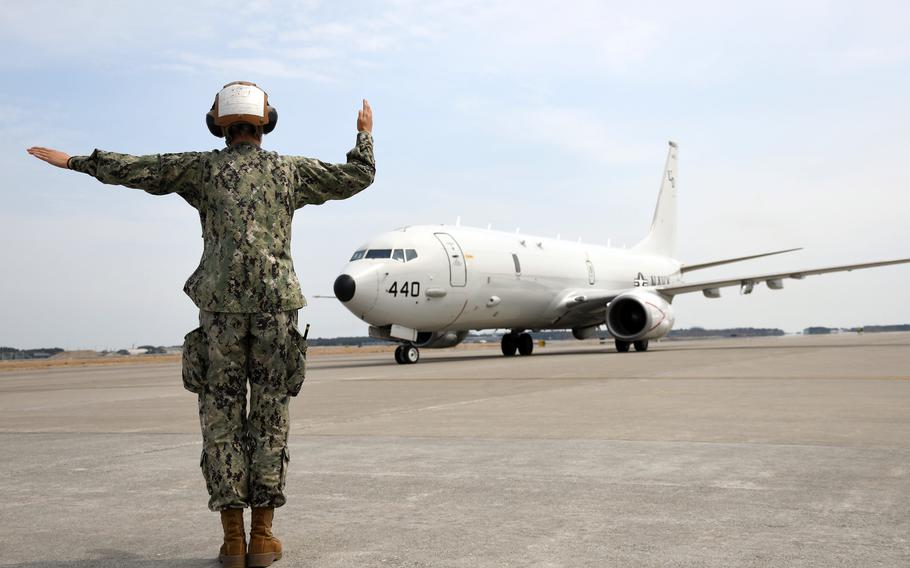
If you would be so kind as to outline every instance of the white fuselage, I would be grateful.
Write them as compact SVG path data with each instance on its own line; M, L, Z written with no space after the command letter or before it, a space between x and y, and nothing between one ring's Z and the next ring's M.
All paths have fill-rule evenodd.
M908 263L909 258L687 282L681 277L692 271L795 251L790 249L686 265L675 260L678 146L670 142L651 227L644 239L628 250L482 229L441 225L411 226L379 235L359 248L334 283L335 296L357 317L370 324L370 336L402 343L394 354L398 364L416 363L420 357L417 347L449 348L462 341L470 330L507 329L501 340L503 356L532 354L533 338L527 331L570 328L577 339L589 338L604 324L620 352L647 351L650 340L667 336L675 321L671 304L675 295L700 292L709 298L720 298L720 288L738 286L742 294L750 294L757 283L765 283L770 290L781 290L784 279L801 279L805 276Z
M355 283L354 295L343 304L359 318L375 327L398 325L420 331L459 331L489 329L535 330L542 329L564 329L604 324L602 314L595 319L585 313L565 315L566 298L583 296L586 290L605 289L625 290L675 282L680 278L680 263L670 258L638 253L628 250L512 233L457 226L410 226L382 234L360 247L355 255L364 257L349 262L343 270ZM416 252L416 258L407 261L407 250Z

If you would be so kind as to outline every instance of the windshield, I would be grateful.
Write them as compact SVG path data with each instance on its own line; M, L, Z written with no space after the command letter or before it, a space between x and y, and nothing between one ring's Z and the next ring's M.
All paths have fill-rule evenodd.
M392 253L392 249L370 249L366 254L365 258L370 259L386 259L390 258Z
M416 259L418 255L416 249L372 249L368 250L358 250L351 257L350 262L362 259L392 259L401 262L408 262Z

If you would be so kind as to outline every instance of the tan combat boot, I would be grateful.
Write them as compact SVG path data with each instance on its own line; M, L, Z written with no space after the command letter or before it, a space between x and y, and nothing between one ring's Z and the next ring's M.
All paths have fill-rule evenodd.
M224 535L224 542L220 549L219 556L219 560L224 568L246 568L246 539L244 527L243 509L229 509L220 512Z
M282 557L282 549L281 542L272 535L272 524L274 512L274 508L252 508L252 515L249 550L247 556L247 566L257 568L270 566L275 561Z

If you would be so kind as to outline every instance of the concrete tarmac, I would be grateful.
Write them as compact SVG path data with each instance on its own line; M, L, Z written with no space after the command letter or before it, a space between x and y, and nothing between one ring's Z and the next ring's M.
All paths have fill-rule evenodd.
M419 365L396 366L391 353L313 358L302 394L293 401L288 505L276 512L276 531L287 550L278 567L553 567L910 566L910 333L663 342L648 353L619 354L593 341L552 344L527 357L503 358L497 350L423 351ZM213 567L220 542L219 516L206 510L207 496L198 465L201 447L195 397L182 389L179 367L170 363L0 372L0 567Z

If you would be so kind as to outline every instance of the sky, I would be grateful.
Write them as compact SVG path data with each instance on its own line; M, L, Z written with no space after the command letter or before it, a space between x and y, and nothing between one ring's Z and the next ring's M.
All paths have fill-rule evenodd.
M373 235L404 225L455 222L532 234L632 246L648 231L669 139L679 142L679 258L690 263L800 246L801 252L698 273L698 279L910 256L910 104L910 8L905 2L732 2L344 1L52 2L4 2L0 24L0 167L4 173L0 191L0 346L116 349L140 344L175 345L197 324L198 311L181 289L203 250L197 213L180 198L102 185L88 176L51 167L25 154L27 146L44 145L78 155L101 149L137 154L213 149L224 143L208 134L203 118L220 86L234 80L253 80L266 90L281 119L263 145L278 152L340 162L354 143L356 112L363 97L372 103L377 174L373 187L348 200L298 210L294 220L292 253L309 305L300 315L317 337L366 334L366 326L334 300L321 300L353 251ZM728 288L722 300L687 294L674 300L677 327L778 327L793 332L809 326L910 323L910 302L903 291L910 278L910 267L901 266L788 281L783 292L760 287L748 297Z

